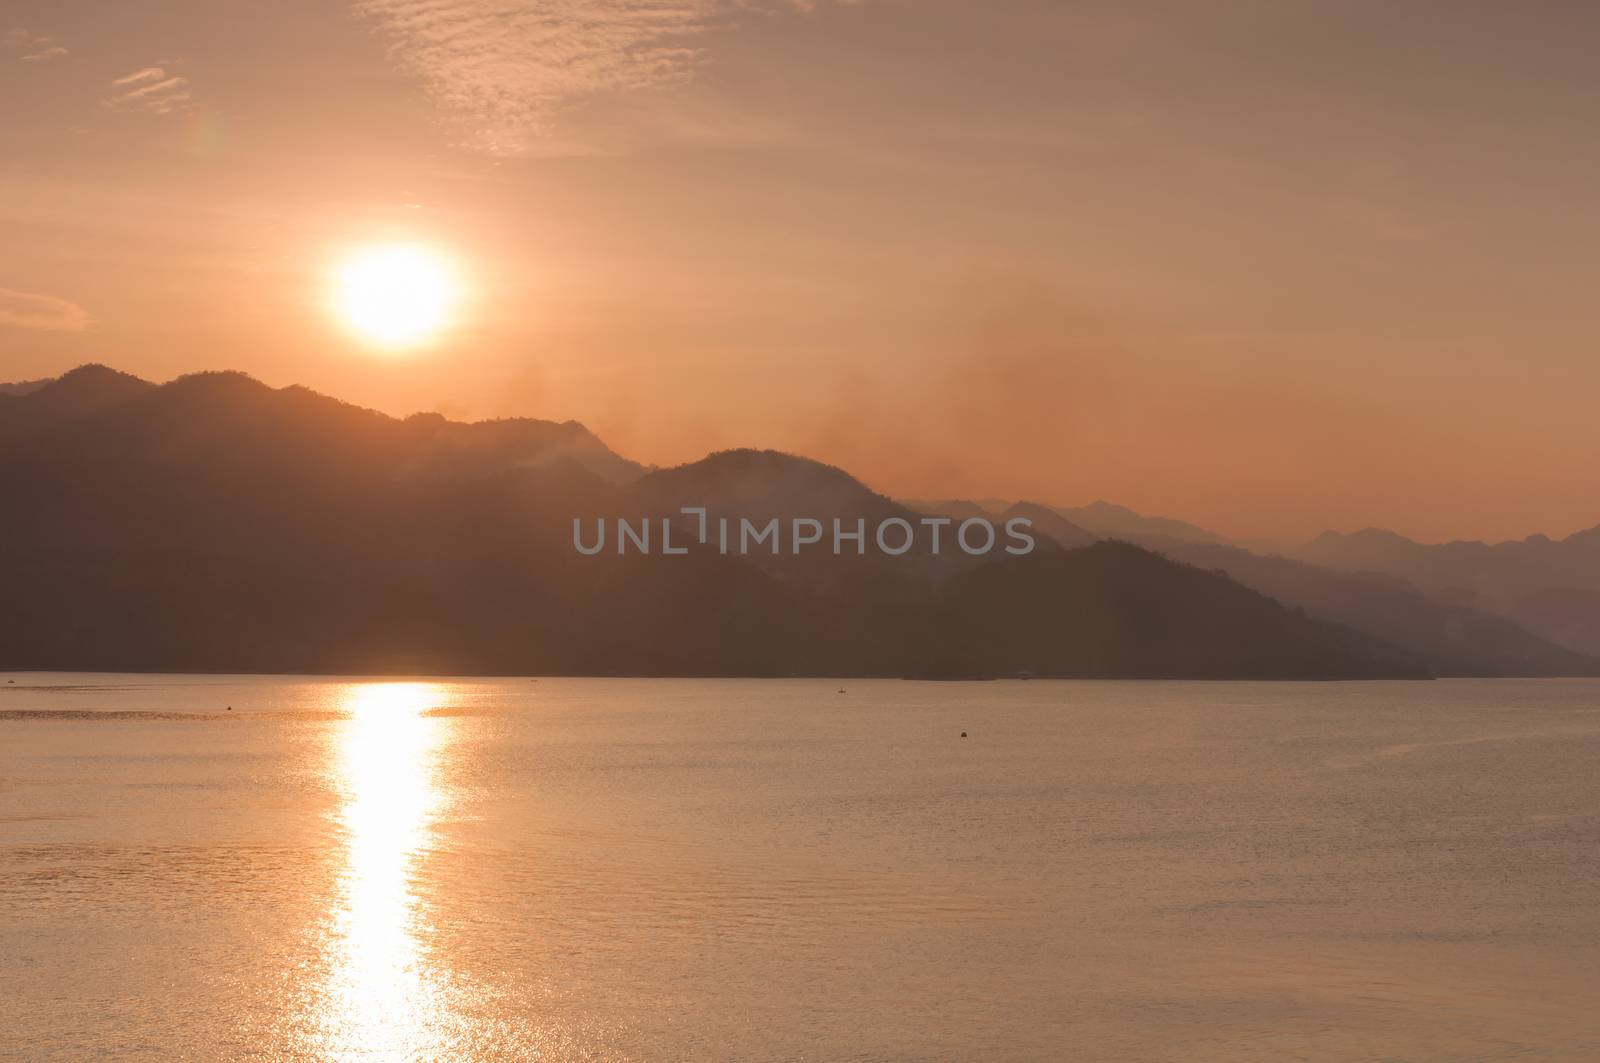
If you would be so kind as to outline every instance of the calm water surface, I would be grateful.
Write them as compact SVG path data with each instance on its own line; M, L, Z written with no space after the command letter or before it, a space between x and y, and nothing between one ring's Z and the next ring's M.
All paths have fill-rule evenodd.
M1381 684L989 683L667 681L493 680L392 682L46 674L0 681L0 1056L17 1059L1078 1060L1600 1060L1600 683L1572 681Z

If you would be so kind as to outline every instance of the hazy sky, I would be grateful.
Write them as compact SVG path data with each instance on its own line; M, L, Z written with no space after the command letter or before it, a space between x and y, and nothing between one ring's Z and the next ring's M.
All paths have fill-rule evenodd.
M735 444L782 447L843 465L880 490L904 496L1010 496L1073 504L1104 498L1246 536L1296 536L1377 524L1427 539L1562 534L1600 522L1600 206L1600 3L1566 2L911 0L187 0L0 0L0 379L39 378L94 360L159 380L202 368L240 368L274 385L298 383L386 411L581 419L629 457L670 464ZM444 336L403 354L371 349L330 312L330 271L351 250L394 241L431 244L457 264L467 295Z

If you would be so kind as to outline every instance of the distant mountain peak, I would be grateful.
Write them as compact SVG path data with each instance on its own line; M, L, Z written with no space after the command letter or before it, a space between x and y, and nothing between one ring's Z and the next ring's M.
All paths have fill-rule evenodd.
M1415 546L1420 544L1404 536L1390 530L1370 526L1353 532L1341 532L1329 529L1317 536L1314 543L1331 543L1347 541L1373 543L1386 543Z
M1100 537L1064 517L1055 510L1044 504L1022 500L1005 510L1000 516L1007 520L1019 518L1028 520L1033 528L1064 548L1071 549L1088 546L1100 541Z
M60 392L70 391L81 392L91 390L120 389L124 391L141 391L154 387L149 382L98 363L87 363L70 370L54 380L44 384L36 393L53 391Z
M1127 507L1101 500L1097 500L1087 505L1079 508L1086 513L1096 513L1110 516L1143 519L1142 515Z
M1226 538L1189 522L1158 516L1146 516L1130 508L1100 500L1087 505L1075 507L1056 506L1050 507L1061 517L1100 538L1118 538L1141 542L1166 539L1219 544L1228 543Z
M769 448L745 447L735 447L712 452L694 464L751 467L774 466L804 466L843 474L843 470L806 456Z
M25 436L39 427L69 422L90 416L153 390L156 385L98 364L87 364L76 368L57 378L21 392L12 391L8 396L6 421L0 428L0 438Z
M757 448L736 448L714 452L701 459L678 466L651 471L646 480L659 490L702 492L707 496L753 503L763 499L784 498L792 500L805 499L811 504L823 505L868 502L875 507L896 505L844 470L810 458L776 450Z
M1564 544L1579 546L1600 548L1600 525L1574 533L1562 540Z
M248 390L265 392L277 390L245 372L237 370L205 370L179 376L165 386L174 390L230 389L236 391ZM292 385L281 390L286 393L319 394L301 385Z

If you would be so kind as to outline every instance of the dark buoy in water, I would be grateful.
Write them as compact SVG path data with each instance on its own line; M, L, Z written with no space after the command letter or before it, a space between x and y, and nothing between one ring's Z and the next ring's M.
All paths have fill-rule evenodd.
M967 731L962 731L960 737L964 739L968 737Z
M843 688L839 688L838 693L843 695L847 691Z
M227 707L227 711L233 711L233 707L230 705L228 706Z

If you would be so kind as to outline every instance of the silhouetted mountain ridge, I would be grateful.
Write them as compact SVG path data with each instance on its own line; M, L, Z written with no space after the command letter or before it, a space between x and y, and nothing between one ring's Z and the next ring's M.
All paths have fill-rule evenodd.
M75 369L54 380L10 386L3 397L7 400L0 406L0 442L24 438L33 432L60 425L110 408L153 389L154 385L100 365L90 364Z
M1103 501L1098 501L1086 506L1071 507L1061 506L1053 507L1063 518L1102 538L1119 538L1137 541L1146 536L1158 536L1168 539L1220 544L1228 542L1225 538L1191 523L1166 517L1148 517L1128 508Z
M1225 573L1231 578L1290 607L1351 627L1415 654L1440 676L1567 676L1600 674L1600 594L1577 589L1549 590L1510 601L1490 602L1469 592L1427 591L1390 572L1404 571L1432 549L1378 528L1345 536L1329 532L1316 541L1322 546L1356 544L1373 570L1343 568L1252 552L1186 522L1143 516L1131 510L1104 503L1068 510L1019 503L1006 513L1028 514L1038 529L1066 547L1082 545L1085 536L1125 540L1184 563ZM947 501L915 504L927 511L960 517L991 512L988 503ZM1063 511L1087 516L1105 532L1099 536L1059 517ZM1600 542L1600 534L1592 530L1568 538L1567 543ZM1551 541L1536 535L1525 542L1534 545ZM1567 578L1564 564L1550 578Z
M1438 674L1459 677L1600 675L1600 661L1539 636L1510 619L1463 604L1440 601L1400 578L1372 572L1343 572L1281 557L1262 556L1231 546L1170 540L1145 543L1174 559L1224 572L1239 582L1284 603L1368 633L1423 657Z
M1073 549L1090 545L1105 537L1094 534L1063 516L1060 511L1038 503L1019 501L1003 511L999 518L1003 520L1018 518L1027 519L1037 531L1065 549Z
M1590 655L1600 655L1600 593L1600 566L1600 526L1580 531L1559 540L1542 535L1492 544L1475 541L1422 544L1390 531L1371 528L1348 534L1328 532L1292 552L1296 558L1339 570L1377 572L1405 580L1438 599L1500 613L1541 636Z
M757 675L1096 676L1343 678L1428 674L1416 657L1349 629L1307 618L1228 580L1119 543L980 559L924 551L905 557L738 557L694 541L680 557L612 552L584 558L572 547L572 521L671 515L684 503L761 515L875 520L917 515L830 466L775 452L728 451L676 469L647 471L614 454L579 425L513 421L463 425L430 415L399 420L299 388L274 389L237 373L200 373L157 386L95 367L0 404L0 489L12 518L0 526L0 574L16 607L0 615L0 667L134 670Z

